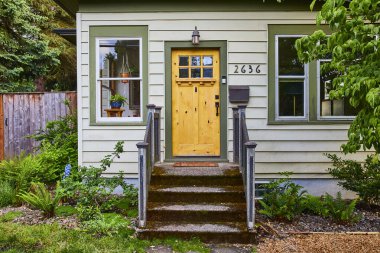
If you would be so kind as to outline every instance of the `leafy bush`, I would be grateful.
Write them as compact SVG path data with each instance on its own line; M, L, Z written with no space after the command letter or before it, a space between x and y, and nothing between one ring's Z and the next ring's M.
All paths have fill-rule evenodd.
M76 114L72 112L69 106L70 113L58 120L48 122L45 130L40 130L35 134L30 137L40 142L40 150L39 157L41 164L41 168L47 173L51 173L51 182L55 181L59 179L66 164L71 164L73 172L77 171L78 163L78 150L77 119ZM69 105L66 100L64 104Z
M0 181L8 181L15 190L17 194L22 191L26 191L30 186L31 182L36 181L40 181L44 179L45 175L40 173L40 162L38 158L32 155L26 155L23 153L19 156L17 156L12 159L7 160L3 160L0 164Z
M364 164L362 164L352 160L345 160L341 158L334 154L327 154L327 157L331 159L333 163L334 168L329 168L329 173L335 178L341 180L338 184L347 190L350 190L357 193L361 199L365 202L369 204L375 204L380 205L380 166L379 155L375 155L367 156Z
M317 197L309 195L308 194L304 201L305 210L309 212L326 218L331 217L335 222L342 223L350 223L359 221L360 216L355 213L355 209L357 201L354 200L349 203L342 199L342 195L339 191L335 199L330 195L326 193L326 194L320 197Z
M118 142L114 148L114 152L110 155L105 156L101 161L100 167L96 167L92 166L88 167L80 167L76 176L70 176L62 180L60 192L66 199L71 199L76 202L79 216L81 220L87 220L96 218L100 213L100 211L111 211L116 209L118 203L121 198L113 194L116 187L121 186L127 195L136 199L131 201L128 205L135 205L137 202L137 197L136 190L124 182L122 175L117 177L109 178L102 177L102 173L106 171L110 166L115 158L118 158L123 151L123 142Z
M287 177L281 179L275 180L262 186L268 191L264 195L262 200L258 200L261 206L259 213L263 214L272 219L275 219L291 221L292 220L303 211L303 205L304 195L307 191L301 191L303 187L292 182L289 177L290 173L281 173Z
M52 217L55 215L55 211L59 203L60 199L60 194L58 193L57 192L53 198L52 196L43 183L32 183L31 190L31 192L24 192L20 194L19 193L20 198L32 206L42 211L45 216L48 217ZM59 188L59 185L56 187Z
M16 198L16 195L15 190L9 182L5 181L0 181L0 207L3 207L11 205L15 202Z
M103 236L101 235L111 236L119 233L121 231L120 230L124 229L128 226L128 222L120 215L112 213L108 213L110 214L102 214L98 219L94 219L86 221L85 220L82 224L83 229L87 232L88 232L97 236Z

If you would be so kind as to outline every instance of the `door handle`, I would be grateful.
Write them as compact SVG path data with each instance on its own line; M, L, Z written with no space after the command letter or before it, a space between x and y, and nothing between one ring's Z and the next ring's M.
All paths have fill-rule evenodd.
M219 102L215 102L216 112L216 116L219 116L219 104L220 106Z

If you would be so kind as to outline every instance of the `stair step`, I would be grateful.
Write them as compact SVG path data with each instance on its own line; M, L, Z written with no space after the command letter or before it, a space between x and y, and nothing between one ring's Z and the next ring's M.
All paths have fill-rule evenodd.
M196 237L205 242L220 243L226 242L233 243L255 243L256 236L256 232L249 232L246 228L246 223L242 222L205 223L179 223L157 222L150 222L146 228L137 230L139 237L145 239L175 237L185 239Z
M191 221L195 222L206 221L212 222L227 221L244 222L246 218L246 207L245 203L223 203L219 204L203 203L199 204L177 203L149 203L147 213L147 219L151 221Z
M222 164L218 167L174 167L169 164L165 164L156 166L153 168L152 176L164 176L162 175L171 176L207 176L205 177L214 176L240 176L239 167L234 165L228 165Z
M198 203L214 203L243 202L245 201L244 194L244 190L242 186L232 186L210 187L189 186L179 187L170 187L163 185L151 185L148 195L148 200L154 202L175 202Z

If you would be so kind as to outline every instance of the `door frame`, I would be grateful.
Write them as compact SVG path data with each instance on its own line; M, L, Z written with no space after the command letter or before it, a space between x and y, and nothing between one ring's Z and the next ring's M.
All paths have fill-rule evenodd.
M199 46L194 47L190 41L167 41L165 44L165 161L169 162L172 161L211 161L228 162L227 155L227 101L227 84L221 84L222 76L227 76L227 41L201 41ZM177 156L173 157L172 136L172 49L182 49L186 50L199 49L218 49L220 53L220 157L200 157L196 156L192 157L186 156Z

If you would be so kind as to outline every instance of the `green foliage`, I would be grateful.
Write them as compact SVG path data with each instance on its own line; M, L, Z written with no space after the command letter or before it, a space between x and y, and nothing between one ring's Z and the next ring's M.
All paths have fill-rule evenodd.
M71 216L75 214L77 214L77 210L73 207L69 205L61 205L63 206L58 206L56 209L56 215L59 216Z
M82 222L82 226L84 230L85 231L92 234L96 236L111 236L116 235L120 233L128 227L129 223L126 219L121 216L121 215L113 213L106 213L108 214L103 214L97 219L93 219Z
M46 217L52 217L55 215L55 211L59 203L61 197L60 194L56 193L54 197L52 197L51 193L48 191L43 183L32 183L31 190L31 192L23 192L19 194L19 197L24 201L33 207L38 209L41 210ZM59 185L57 185L57 188L59 188Z
M51 68L59 64L58 56L60 51L48 47L49 41L44 38L39 27L48 22L47 18L34 13L28 4L25 0L12 1L4 0L0 0L0 18L2 25L0 28L0 77L0 92L25 91L20 89L26 88L29 90L33 88L33 82L38 78L48 73Z
M9 182L5 181L0 181L0 207L3 207L11 205L15 202L16 198L16 194L15 190L11 184Z
M355 200L348 202L342 199L341 193L339 191L335 199L330 195L326 193L326 194L320 197L310 196L312 195L307 195L304 201L305 210L311 213L321 216L325 218L330 217L334 221L338 223L351 223L359 221L360 216L355 213L355 209L357 201Z
M170 246L174 253L175 252L179 252L183 253L192 252L206 253L210 252L210 249L206 247L205 246L199 239L195 238L193 238L187 241L180 240L175 238L168 238L163 241L163 244Z
M292 182L289 177L290 173L282 173L286 177L281 179L275 180L262 186L268 191L264 195L262 200L258 200L261 206L260 213L265 215L271 219L275 219L291 221L292 220L303 211L303 201L306 191L302 191L303 187Z
M30 186L31 182L35 181L36 182L41 181L45 178L45 174L40 174L40 161L36 156L30 155L21 154L21 155L9 160L5 160L1 161L0 166L0 181L8 181L15 190L16 194L22 191L26 191Z
M334 154L327 154L327 157L331 159L333 163L333 168L329 168L329 172L334 178L339 179L339 185L346 189L357 193L362 200L368 204L375 204L380 205L380 166L379 155L372 155L367 157L364 164L351 160L345 160L339 157Z
M21 216L23 213L20 211L12 211L8 212L0 216L0 222L8 222L12 221L16 218Z
M332 56L331 62L324 64L322 71L335 71L342 74L333 80L333 88L330 93L331 99L338 99L342 98L349 99L350 104L360 111L350 127L348 133L348 142L342 146L344 153L355 152L361 148L366 149L374 148L378 154L380 150L380 43L379 35L380 31L380 6L378 0L351 0L348 5L346 0L326 0L317 17L317 24L327 23L332 31L331 36L327 36L323 31L319 30L310 35L297 40L296 45L299 58L306 63L318 59L323 59ZM317 1L313 0L312 6Z
M124 104L127 100L128 99L118 93L115 94L110 97L110 102L120 102L123 106Z

